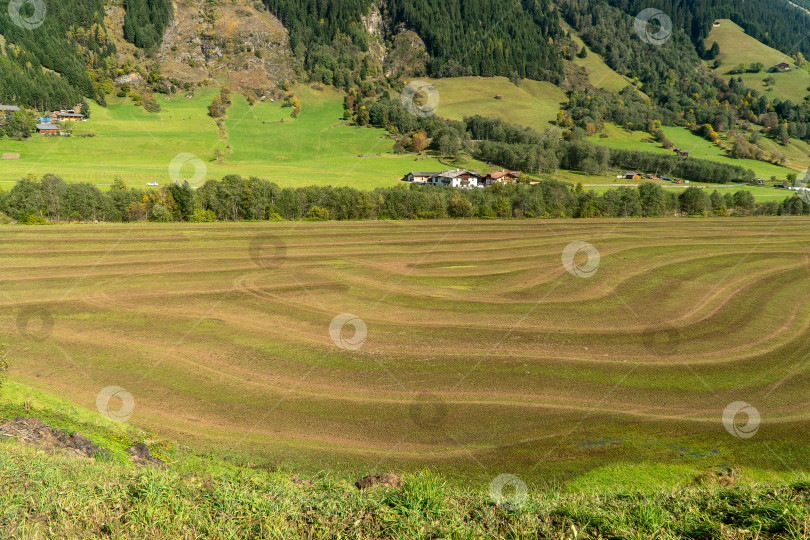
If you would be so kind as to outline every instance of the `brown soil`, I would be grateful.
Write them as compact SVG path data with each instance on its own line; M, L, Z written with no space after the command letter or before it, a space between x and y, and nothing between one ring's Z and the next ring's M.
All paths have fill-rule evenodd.
M18 417L13 420L5 419L0 426L0 436L17 438L22 442L50 450L62 451L67 454L79 457L93 458L100 454L106 454L107 450L96 445L80 433L76 432L67 433L52 427L35 417L28 418L24 417Z

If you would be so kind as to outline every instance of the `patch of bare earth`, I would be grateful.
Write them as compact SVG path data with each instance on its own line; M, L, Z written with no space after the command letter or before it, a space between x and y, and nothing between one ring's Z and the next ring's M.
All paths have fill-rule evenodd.
M0 438L15 438L25 443L45 449L59 451L73 456L90 458L108 451L94 444L80 433L76 432L67 433L58 429L54 428L35 417L28 418L24 417L17 417L13 420L5 419L0 425Z

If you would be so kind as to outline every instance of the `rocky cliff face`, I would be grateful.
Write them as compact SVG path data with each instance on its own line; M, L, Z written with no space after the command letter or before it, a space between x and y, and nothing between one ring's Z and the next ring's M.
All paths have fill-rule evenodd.
M210 0L175 0L175 19L166 32L162 46L157 56L163 76L183 82L197 83L211 80L232 86L236 90L260 95L276 87L281 80L294 78L293 59L286 30L280 22L258 4L245 0L234 0L228 3L214 2Z

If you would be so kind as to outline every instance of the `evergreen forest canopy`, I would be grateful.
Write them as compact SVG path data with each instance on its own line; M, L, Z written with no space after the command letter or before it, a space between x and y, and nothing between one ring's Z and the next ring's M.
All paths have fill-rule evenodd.
M557 14L548 0L389 0L392 28L403 25L416 31L424 40L431 58L428 65L429 75L436 77L466 75L492 76L496 75L509 76L514 73L520 78L528 78L559 83L563 77L562 61L552 43L562 32Z
M800 51L806 55L810 53L810 42L807 38L807 31L810 26L810 14L790 6L786 0L747 0L743 2L736 0L662 0L655 2L654 6L668 15L672 20L674 28L682 29L703 52L703 41L708 35L715 19L730 19L744 29L746 33L763 43L790 55ZM651 5L647 0L605 0L611 5L633 16ZM806 0L799 0L795 3L808 7L810 3Z
M45 0L46 10L41 26L30 29L19 26L12 19L5 4L0 11L0 32L5 40L5 55L0 55L0 102L9 103L40 110L47 110L62 107L71 107L81 102L83 95L103 100L90 78L100 73L108 73L112 65L107 59L114 56L115 48L109 40L103 19L104 15L102 0ZM33 7L30 2L22 6L22 16L29 17L33 16Z
M15 23L6 7L0 10L0 33L5 41L5 55L0 54L0 101L42 111L75 106L87 96L105 104L104 92L100 88L102 83L115 77L117 65L114 46L104 23L104 6L102 0L45 0L44 18L39 26L37 19L31 19L35 12L31 2L22 5L21 14L32 22L32 28L25 28ZM161 43L164 31L173 18L171 0L124 0L126 11L124 27L125 38L141 48L153 49Z
M525 77L559 83L563 77L562 60L552 44L555 37L561 34L558 18L547 0L506 2L502 0L392 0L386 5L388 19L385 32L392 35L401 26L416 31L424 40L430 56L427 74L432 76L497 75ZM360 18L368 14L371 4L369 0L263 0L268 8L288 28L293 52L303 60L306 70L315 70L320 67L332 70L347 69L353 72L359 63L357 52L368 50L369 38Z
M124 24L124 38L138 47L147 50L153 50L159 47L162 42L164 32L173 19L173 9L171 0L124 0L125 15Z

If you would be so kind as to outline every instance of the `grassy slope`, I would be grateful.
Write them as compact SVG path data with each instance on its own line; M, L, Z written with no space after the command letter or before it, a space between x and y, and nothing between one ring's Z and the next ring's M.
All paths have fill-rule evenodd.
M116 424L49 395L14 383L3 389L0 415L38 416L66 431L81 431L94 442L112 450L110 459L86 460L45 452L9 439L0 441L0 530L5 538L200 538L442 538L611 537L634 538L749 538L754 530L759 538L799 538L807 534L810 517L810 485L801 474L788 484L756 481L743 474L734 487L719 487L713 474L701 476L676 489L663 488L674 472L659 466L655 476L630 470L594 473L580 483L561 489L528 481L525 499L517 500L508 487L501 494L517 505L511 510L495 504L488 490L492 479L466 486L453 485L428 470L405 476L403 487L357 491L352 484L356 477L322 473L302 481L294 471L258 467L237 455L199 454L164 439L158 445L171 463L169 469L142 468L129 464L120 448L144 438L156 450L154 442L124 425ZM29 410L22 410L22 400L28 400Z
M335 184L363 188L393 185L409 170L440 170L455 166L487 171L494 169L472 160L455 163L441 163L434 158L392 154L393 142L384 130L348 126L339 121L342 114L342 95L332 90L317 91L302 87L295 90L302 103L302 112L296 120L289 119L290 109L281 107L281 103L258 103L250 108L243 97L236 95L226 123L228 139L219 139L216 124L207 114L206 108L216 91L210 89L198 90L193 100L178 94L166 101L159 97L162 109L159 114L150 114L124 100L116 99L105 109L94 105L91 120L75 125L75 134L94 132L96 137L48 138L37 137L23 142L0 140L1 152L21 152L21 160L2 161L0 181L12 182L30 172L39 176L53 171L67 180L109 184L117 174L131 185L142 185L150 181L165 183L170 180L168 166L178 153L193 153L205 161L209 177L219 177L233 173L261 176L286 186ZM213 159L216 148L229 154L221 165ZM376 154L380 157L358 157Z
M602 59L599 55L586 46L587 56L584 58L575 57L573 61L576 65L583 67L587 70L591 84L595 87L610 91L617 92L631 84L629 79L620 75L611 69ZM563 21L561 23L564 29L569 33L580 49L585 45L583 41L576 32L576 31Z
M803 101L810 86L810 72L796 68L791 58L785 54L769 47L744 33L742 29L730 20L722 19L719 27L714 27L704 43L708 49L716 41L720 48L719 57L723 63L715 72L724 78L733 77L727 73L742 62L748 65L756 61L764 63L763 72L740 75L747 86L769 96L789 99L796 103ZM792 71L783 73L767 73L768 69L781 62L788 62L792 67ZM773 76L776 82L772 90L767 91L763 80L769 76ZM713 61L707 61L707 65L711 65Z
M505 121L534 128L539 131L543 131L555 120L561 104L566 101L566 96L558 87L550 83L528 80L522 81L520 87L516 86L504 77L460 77L429 80L439 93L439 105L436 114L441 117L460 120L465 116L478 115L500 118ZM494 99L495 94L503 94L503 100Z
M792 172L788 168L757 160L745 159L735 159L728 157L723 149L681 127L670 126L662 128L674 145L690 152L690 157L709 160L752 169L757 175L767 179L774 175L781 180L785 179L787 173ZM597 134L589 139L594 142L615 148L626 149L635 149L660 153L673 153L651 139L649 133L638 131L631 133L613 124L607 124L603 130L609 137L602 140Z
M136 406L132 421L200 447L234 448L251 454L257 463L305 472L327 467L336 471L413 470L426 464L471 482L507 470L534 480L568 482L606 468L650 482L664 470L680 482L724 464L779 474L806 469L806 371L791 372L806 352L808 275L802 265L807 219L776 218L755 220L615 220L478 222L234 224L5 227L0 232L5 259L0 340L13 346L12 380L61 395L90 408L101 388L118 384L134 394ZM593 241L603 255L598 273L588 281L574 278L561 269L560 254L567 243L578 238ZM725 405L738 400L753 400L764 421L754 439L739 441L725 432L719 418ZM357 353L338 349L329 337L329 324L338 313L354 313L367 322L368 338ZM51 337L35 342L16 332L19 305L42 306L55 320ZM252 261L250 243L269 234L287 246L280 270L264 270ZM676 355L664 357L644 340L674 326L677 336ZM423 394L435 395L443 414L434 416ZM766 401L759 397L784 378Z

